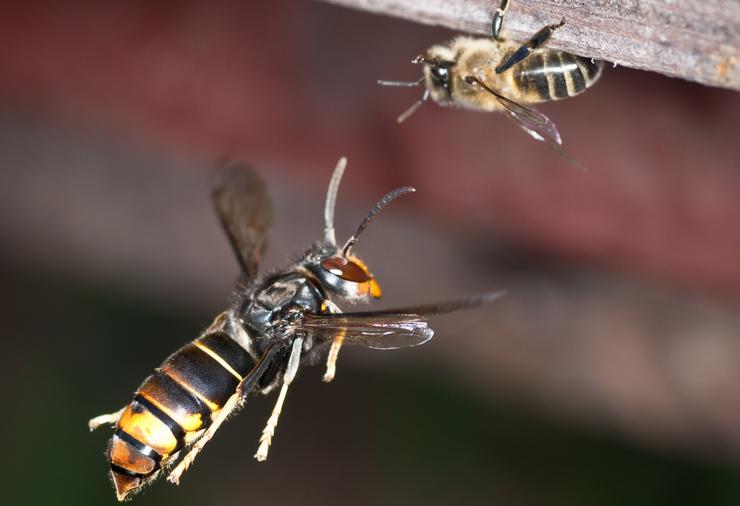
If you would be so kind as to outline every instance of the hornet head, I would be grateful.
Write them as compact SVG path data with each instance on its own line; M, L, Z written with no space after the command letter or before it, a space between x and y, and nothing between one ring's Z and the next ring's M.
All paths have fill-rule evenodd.
M416 191L410 187L401 187L390 192L378 201L362 222L355 233L341 246L337 245L334 226L334 211L338 187L347 163L346 158L342 157L339 161L333 174L328 189L324 213L325 223L324 239L317 251L307 257L305 266L317 277L324 287L338 296L352 300L366 300L370 298L380 298L382 293L379 285L364 262L351 253L353 247L362 233L373 218L377 214L389 203L397 197L403 194Z

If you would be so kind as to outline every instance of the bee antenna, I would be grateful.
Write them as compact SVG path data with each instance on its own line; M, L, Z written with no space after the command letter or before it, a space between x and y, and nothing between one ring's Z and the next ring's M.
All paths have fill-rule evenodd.
M420 106L429 98L429 92L427 88L424 93L421 99L420 99L415 102L405 111L396 119L397 123L400 124L402 123L417 111Z
M333 173L328 187L324 211L325 229L325 241L336 246L336 238L334 226L334 213L338 189L342 177L346 167L347 161L347 157L341 157L339 160Z
M376 215L387 205L396 198L406 193L416 192L415 188L411 187L400 187L390 192L383 197L376 203L362 222L355 233L351 236L342 248L342 255L346 257L348 255L362 233L373 218Z
M399 87L416 87L423 83L425 77L423 76L415 81L399 81L381 80L377 80L377 84L382 86Z

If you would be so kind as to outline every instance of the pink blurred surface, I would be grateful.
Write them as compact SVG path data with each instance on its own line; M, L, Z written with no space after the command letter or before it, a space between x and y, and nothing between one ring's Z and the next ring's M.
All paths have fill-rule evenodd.
M163 148L185 157L214 157L227 153L272 166L290 167L291 174L309 184L324 185L312 175L341 154L347 154L354 165L361 167L360 183L378 193L390 183L413 182L427 193L423 211L446 221L484 230L494 229L565 256L576 257L668 281L734 295L740 294L740 169L740 101L735 93L620 68L608 69L599 85L579 98L541 107L560 127L567 149L592 170L587 174L576 171L501 117L442 109L428 104L403 126L394 124L395 115L417 97L417 91L379 88L376 78L414 79L418 72L408 58L452 34L315 3L272 2L267 4L178 2L101 4L94 2L38 2L5 8L0 25L0 99L64 121L89 125L114 135Z

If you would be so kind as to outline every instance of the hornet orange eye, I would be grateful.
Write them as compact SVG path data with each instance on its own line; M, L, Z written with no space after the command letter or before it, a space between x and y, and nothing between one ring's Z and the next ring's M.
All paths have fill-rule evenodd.
M371 278L368 273L357 264L340 257L329 257L321 263L322 268L338 277L347 281L358 283L364 283L370 281Z

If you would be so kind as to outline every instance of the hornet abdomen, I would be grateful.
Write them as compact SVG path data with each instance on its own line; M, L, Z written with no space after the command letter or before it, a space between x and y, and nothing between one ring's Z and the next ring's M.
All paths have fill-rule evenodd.
M541 49L530 56L512 69L514 82L527 102L540 102L563 99L580 94L597 81L601 74L604 65L603 61L595 60L556 50Z
M119 500L123 499L127 493L139 487L149 478L159 471L163 462L197 437L196 433L207 427L211 422L213 414L220 410L236 390L243 377L253 368L254 361L244 348L224 333L219 332L206 335L184 346L172 355L140 386L131 404L126 407L120 418L108 447L108 456L113 480Z

